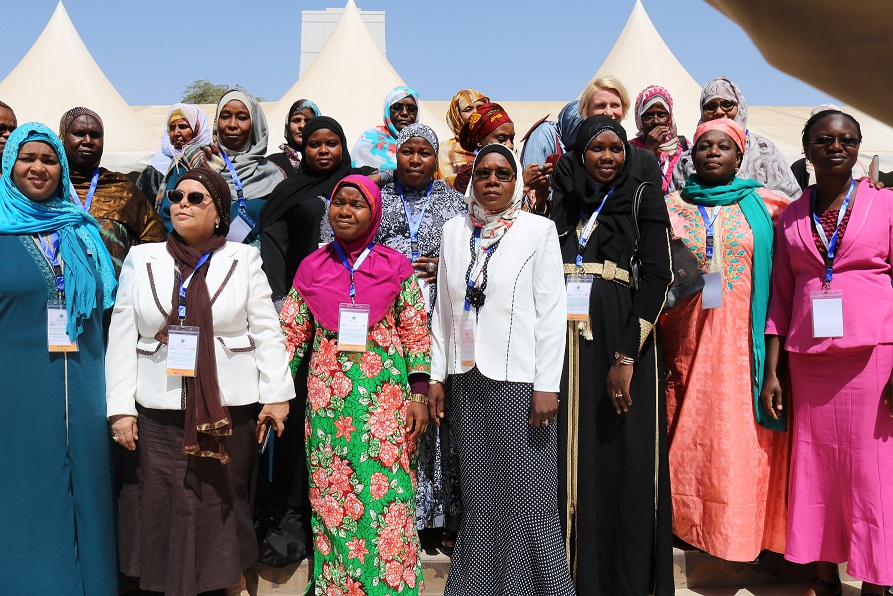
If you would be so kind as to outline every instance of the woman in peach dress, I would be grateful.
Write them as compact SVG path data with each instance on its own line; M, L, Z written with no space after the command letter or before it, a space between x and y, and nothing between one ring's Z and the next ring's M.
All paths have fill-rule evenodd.
M746 131L733 120L721 119L702 123L695 133L692 153L696 171L683 190L665 197L674 234L683 240L698 260L706 281L704 292L685 301L661 319L664 354L669 371L667 393L674 534L686 542L717 557L733 561L753 561L763 549L783 553L785 536L785 505L789 444L784 422L771 419L757 406L762 376L765 323L771 265L773 223L789 200L764 188L757 182L735 177L746 142Z

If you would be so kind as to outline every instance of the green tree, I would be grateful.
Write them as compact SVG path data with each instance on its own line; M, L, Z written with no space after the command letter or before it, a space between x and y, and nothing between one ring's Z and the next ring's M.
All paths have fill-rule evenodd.
M225 84L215 84L206 79L200 79L191 83L184 89L181 101L184 103L197 104L212 104L217 102L224 93L231 89L236 89L255 99L257 101L264 101L263 97L254 96L239 84L232 86Z

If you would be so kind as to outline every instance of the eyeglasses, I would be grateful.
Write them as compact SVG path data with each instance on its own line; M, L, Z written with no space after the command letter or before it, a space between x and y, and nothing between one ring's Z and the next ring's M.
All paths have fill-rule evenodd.
M419 111L417 105L396 103L390 106L390 112L394 114L399 114L404 111L405 111L410 115L416 114Z
M12 133L17 127L16 125L8 126L9 125L0 124L0 136L1 136L7 133Z
M665 121L669 119L670 114L667 112L658 112L656 113L646 113L641 116L642 121L645 123L649 123L655 121Z
M819 145L821 146L828 147L832 146L835 142L839 142L842 147L850 149L858 147L861 142L861 138L849 137L839 137L823 135L809 141L809 144Z
M720 101L712 101L706 104L702 108L702 110L707 113L714 113L720 108L724 113L728 113L738 105L737 102L729 100L722 100Z
M179 204L185 197L191 205L200 205L205 201L205 197L209 197L211 196L198 191L186 193L180 190L168 190L168 197L171 204Z
M479 168L473 172L474 179L478 181L484 181L489 180L494 174L499 182L511 182L515 177L515 173L509 169L501 168L493 170L484 168Z

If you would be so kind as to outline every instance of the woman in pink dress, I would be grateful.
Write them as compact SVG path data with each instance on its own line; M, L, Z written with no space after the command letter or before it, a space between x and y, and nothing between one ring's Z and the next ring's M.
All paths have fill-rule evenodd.
M774 220L788 203L786 198L764 188L759 182L735 177L747 141L744 129L736 121L725 118L702 123L695 132L692 151L695 170L683 190L665 197L673 230L697 258L702 272L717 280L715 293L709 281L704 292L685 301L661 319L663 352L669 373L667 391L674 534L686 542L724 560L753 561L763 549L783 552L785 527L785 496L788 444L783 422L770 419L758 407L764 340L764 325L768 302Z
M860 149L861 131L857 120L835 109L813 115L803 129L803 146L807 159L814 163L817 184L806 188L802 197L782 213L776 231L776 250L767 327L767 360L762 400L764 409L774 418L789 408L793 423L787 538L784 558L797 563L819 562L816 578L800 596L829 596L842 593L837 564L848 561L848 574L863 581L862 594L881 594L893 581L893 381L893 287L891 283L891 257L893 253L893 192L873 189L867 180L853 181L852 170ZM784 394L782 346L786 357L791 389L790 400Z

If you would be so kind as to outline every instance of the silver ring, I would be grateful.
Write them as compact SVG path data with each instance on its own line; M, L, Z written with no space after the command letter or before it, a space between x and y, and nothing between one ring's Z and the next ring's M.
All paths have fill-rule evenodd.
M433 262L428 262L425 268L426 272L431 274L436 273L437 269L437 264Z
M545 427L549 426L549 421L547 420L542 420L541 423L542 426Z
M619 398L624 396L623 395L622 393L618 393L614 395L615 398Z
M119 437L115 435L112 436L112 437L115 442L117 442L119 441Z

